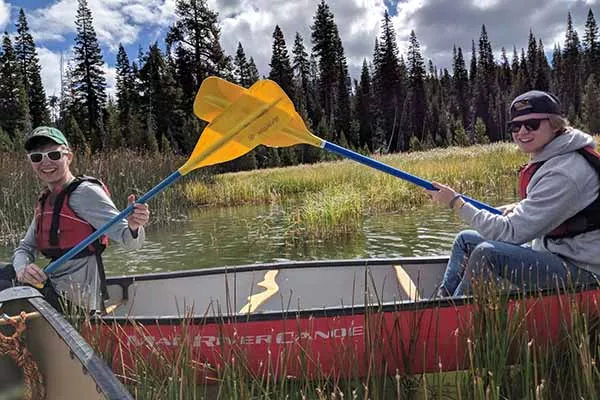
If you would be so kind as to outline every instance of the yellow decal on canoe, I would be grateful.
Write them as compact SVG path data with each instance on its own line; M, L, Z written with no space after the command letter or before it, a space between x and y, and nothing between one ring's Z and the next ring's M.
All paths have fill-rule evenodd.
M264 292L258 293L252 295L248 297L248 303L238 313L245 314L253 312L279 291L279 287L276 282L275 279L279 271L277 270L270 270L265 273L264 280L258 283L257 285L266 289Z
M418 290L417 286L408 274L401 265L395 265L394 267L398 283L408 296L411 301L417 301L421 299Z

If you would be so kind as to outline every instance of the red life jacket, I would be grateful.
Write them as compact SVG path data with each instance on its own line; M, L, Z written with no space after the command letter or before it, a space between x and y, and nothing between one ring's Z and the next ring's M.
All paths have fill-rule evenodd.
M555 239L569 237L573 237L579 234L595 230L600 229L600 194L592 203L572 217L568 219L545 237ZM521 200L527 197L527 187L536 171L543 165L544 161L526 165L519 173L519 188ZM600 181L600 153L596 152L592 147L588 146L577 150L594 169Z
M72 192L83 182L89 182L100 185L110 197L109 189L98 179L85 176L77 176L65 189L54 191L46 190L41 193L37 202L35 212L36 229L35 234L37 250L50 259L55 260L70 250L94 232L95 228L76 214L69 205L69 199ZM74 259L86 257L92 255L96 256L103 294L107 299L107 294L105 282L105 274L101 254L108 245L108 237L103 235L79 253L75 255Z

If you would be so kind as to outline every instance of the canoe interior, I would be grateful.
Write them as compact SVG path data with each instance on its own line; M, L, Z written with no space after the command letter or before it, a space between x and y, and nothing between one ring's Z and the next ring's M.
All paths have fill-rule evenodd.
M108 287L110 298L109 309L112 315L144 318L194 316L217 316L253 315L269 313L295 312L300 310L331 309L416 301L431 298L441 281L447 260L442 257L374 260L324 261L314 262L293 262L165 273L109 278Z
M31 353L38 366L43 377L47 400L92 399L131 399L130 395L102 360L97 357L89 346L70 324L39 296L36 290L28 287L7 289L0 293L1 313L11 316L17 315L21 312L33 313L31 318L26 321L27 328L24 333L26 347ZM0 356L0 399L22 399L24 387L23 372L8 355L4 354ZM15 331L10 325L2 325L0 329L5 336Z

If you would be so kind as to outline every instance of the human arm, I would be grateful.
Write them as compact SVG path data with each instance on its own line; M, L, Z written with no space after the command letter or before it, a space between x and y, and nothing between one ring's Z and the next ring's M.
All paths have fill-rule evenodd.
M72 193L69 202L70 206L76 214L97 229L101 227L120 213L113 202L100 186L89 182L84 182ZM137 249L141 248L145 239L145 232L143 226L148 220L148 210L146 205L140 205L141 207L136 206L134 211L128 220L123 219L113 224L106 232L110 239L121 244L125 249ZM145 209L145 217L140 217L140 213ZM129 200L135 199L130 196Z
M561 171L553 170L545 172L541 171L536 184L532 186L528 196L513 207L512 212L501 215L495 215L483 210L479 210L468 204L461 208L459 215L483 236L487 239L502 241L515 244L522 244L546 235L572 216L582 209L581 200L582 195L574 180Z
M34 263L36 258L37 251L35 237L35 218L30 225L23 239L19 243L13 254L12 263L18 281L35 285L39 284L45 281L47 278L41 268Z

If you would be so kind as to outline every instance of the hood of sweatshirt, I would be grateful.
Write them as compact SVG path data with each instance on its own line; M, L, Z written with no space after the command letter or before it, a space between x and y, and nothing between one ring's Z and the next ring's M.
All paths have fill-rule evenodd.
M544 161L556 156L572 152L584 147L589 146L595 147L595 142L592 136L573 128L570 128L564 133L558 136L550 142L538 153L532 156L530 162L532 163Z

